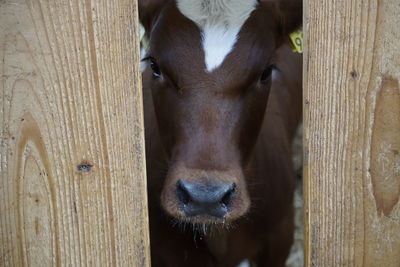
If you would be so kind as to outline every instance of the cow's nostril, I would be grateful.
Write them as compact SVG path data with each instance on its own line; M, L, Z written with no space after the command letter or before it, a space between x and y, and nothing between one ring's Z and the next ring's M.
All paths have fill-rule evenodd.
M221 201L221 203L227 206L229 206L231 202L233 193L234 193L236 189L236 185L234 182L229 188L223 197Z
M177 184L177 197L183 206L181 207L187 216L192 216L203 215L222 218L227 212L232 201L232 197L235 191L236 187L235 183L230 184L226 184L209 182L205 183L197 182L188 182L180 179Z
M184 184L180 179L177 184L177 195L179 200L185 205L189 203L190 199L190 195L188 191Z

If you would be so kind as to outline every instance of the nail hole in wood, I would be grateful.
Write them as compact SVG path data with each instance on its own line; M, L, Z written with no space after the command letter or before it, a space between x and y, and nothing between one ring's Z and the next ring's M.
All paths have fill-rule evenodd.
M93 166L93 165L86 163L82 163L84 164L81 164L77 166L77 170L80 172L87 172L91 171L91 170Z
M354 79L356 79L358 76L357 72L354 70L350 72L351 77Z

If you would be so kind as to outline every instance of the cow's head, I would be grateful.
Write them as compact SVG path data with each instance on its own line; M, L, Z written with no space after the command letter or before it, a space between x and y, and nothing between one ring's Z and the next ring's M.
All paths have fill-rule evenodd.
M287 35L301 24L301 1L291 0L274 1L238 0L179 0L175 1L155 0L139 1L139 14L150 40L150 47L145 59L148 65L144 73L144 90L151 90L161 138L170 162L168 173L164 184L161 200L163 208L171 215L183 221L206 223L229 222L245 214L250 205L244 169L248 163L261 126L275 69L274 61L277 48L282 44Z

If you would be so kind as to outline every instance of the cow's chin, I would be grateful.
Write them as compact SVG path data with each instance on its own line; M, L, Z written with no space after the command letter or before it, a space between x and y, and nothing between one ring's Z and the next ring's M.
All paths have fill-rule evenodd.
M242 216L236 217L230 216L228 213L225 217L221 218L202 215L193 216L189 217L184 215L182 216L173 216L173 221L179 223L185 223L195 225L202 225L218 227L223 228L229 228L233 226L238 219L244 216L245 216L245 212Z

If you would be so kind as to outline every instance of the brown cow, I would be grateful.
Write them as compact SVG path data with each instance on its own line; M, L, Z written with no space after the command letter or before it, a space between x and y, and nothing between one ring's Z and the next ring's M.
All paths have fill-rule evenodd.
M301 24L301 0L262 1L252 0L139 0L139 15L149 37L150 48L143 61L147 63L143 78L151 246L153 266L179 267L236 266L246 258L260 266L284 266L293 240L293 196L295 176L291 160L291 141L301 116L301 106L302 60L300 55L292 53L286 44L289 34Z

